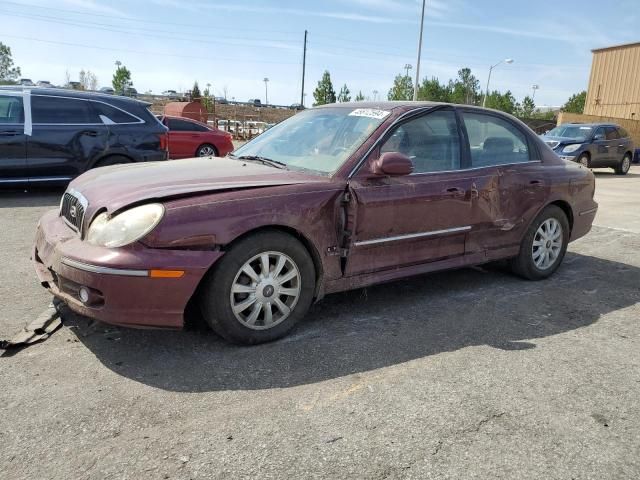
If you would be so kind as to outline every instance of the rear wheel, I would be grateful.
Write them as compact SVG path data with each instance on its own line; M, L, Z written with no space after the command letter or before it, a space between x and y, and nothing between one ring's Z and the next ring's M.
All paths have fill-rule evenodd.
M213 330L228 341L241 344L256 344L275 340L287 334L306 313L311 304L315 289L315 270L312 259L304 246L292 236L282 232L270 231L255 234L238 242L225 254L205 281L200 298L200 303L204 318Z
M94 168L101 167L130 163L130 159L124 156L120 155L112 155L97 162L94 166Z
M544 209L529 227L521 245L519 255L511 260L511 268L513 272L529 280L540 280L548 277L555 272L563 260L567 247L570 234L570 228L566 215L563 210L553 204Z
M631 155L627 153L620 162L615 168L615 170L616 174L621 175L626 175L628 172L630 168L631 164Z
M199 147L196 152L196 156L199 157L207 157L211 156L215 157L219 155L218 154L217 150L213 145L209 144L204 144Z

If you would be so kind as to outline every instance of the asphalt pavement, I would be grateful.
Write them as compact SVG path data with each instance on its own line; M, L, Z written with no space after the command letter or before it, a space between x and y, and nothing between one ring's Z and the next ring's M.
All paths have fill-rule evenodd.
M601 207L591 234L571 244L563 266L549 281L527 282L496 268L478 268L427 275L328 297L313 307L305 320L288 339L255 347L233 347L207 331L146 331L115 328L67 314L64 327L46 341L0 358L0 478L13 479L409 478L638 479L640 475L640 169L636 165L626 178L598 171L596 197ZM0 192L0 229L2 233L0 299L0 339L9 337L46 308L51 298L39 285L29 259L35 224L42 212L57 206L62 191Z

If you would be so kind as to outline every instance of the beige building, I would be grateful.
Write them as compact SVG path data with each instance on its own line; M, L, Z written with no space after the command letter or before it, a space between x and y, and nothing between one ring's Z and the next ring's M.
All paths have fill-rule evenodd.
M593 58L588 90L584 111L584 115L590 115L632 120L640 120L640 42L615 46L592 50Z

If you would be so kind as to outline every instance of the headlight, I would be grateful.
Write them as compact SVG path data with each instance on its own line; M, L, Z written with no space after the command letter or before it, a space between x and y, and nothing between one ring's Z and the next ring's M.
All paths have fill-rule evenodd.
M164 207L160 204L147 204L127 210L110 219L106 212L99 215L94 219L89 228L87 235L87 241L93 245L108 247L119 247L132 243L146 235L154 229L162 218L164 214Z
M572 144L564 147L562 151L564 153L571 153L576 151L583 145L581 144Z

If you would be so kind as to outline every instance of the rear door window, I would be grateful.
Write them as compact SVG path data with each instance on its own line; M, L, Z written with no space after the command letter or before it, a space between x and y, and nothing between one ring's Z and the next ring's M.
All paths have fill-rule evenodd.
M472 167L476 168L497 165L530 162L530 154L526 137L517 127L507 120L493 115L483 113L466 111L462 113L464 124L466 128L469 140Z
M31 99L32 107L32 120L34 124L68 124L72 125L83 124L103 124L102 120L98 116L97 112L92 109L89 101L78 99L62 97L32 95Z
M168 119L167 122L170 131L176 131L205 132L209 130L202 126L195 123L183 120L175 119Z
M20 124L24 123L24 118L23 101L21 96L4 95L0 95L0 124Z
M108 120L102 119L104 123L126 124L127 123L141 123L140 119L120 109L102 102L91 102L98 115L105 117Z

